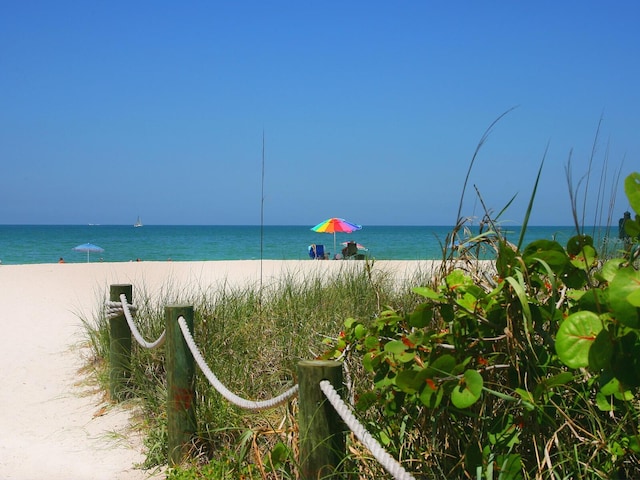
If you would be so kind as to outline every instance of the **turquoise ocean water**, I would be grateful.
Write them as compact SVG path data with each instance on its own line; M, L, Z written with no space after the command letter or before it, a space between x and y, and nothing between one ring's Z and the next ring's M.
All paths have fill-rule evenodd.
M166 226L146 225L142 227L103 225L0 225L0 261L4 264L23 264L56 263L61 256L69 263L87 262L87 253L72 251L73 247L89 242L104 248L104 252L90 254L90 261L119 262L136 260L159 261L170 260L179 261L263 259L285 260L308 259L308 246L313 243L325 245L325 249L334 254L333 235L312 232L309 226L184 226ZM337 251L341 250L341 242L353 240L367 247L369 255L377 259L416 260L441 258L441 246L452 227L438 226L365 226L362 230L349 234L336 234ZM546 227L528 227L525 243L538 238L557 239L563 246L576 230L571 227ZM518 242L520 227L509 227L505 229L509 241Z

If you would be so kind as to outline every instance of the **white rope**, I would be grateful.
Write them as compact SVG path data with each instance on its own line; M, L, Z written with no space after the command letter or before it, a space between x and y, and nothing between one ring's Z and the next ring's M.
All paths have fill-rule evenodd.
M153 342L147 342L142 336L135 325L133 319L132 314L130 310L135 309L135 306L127 303L126 293L120 295L121 302L107 302L107 316L110 318L124 313L125 318L132 333L137 342L143 347L149 349L153 349L162 345L165 340L166 330L164 330L158 339Z
M106 310L106 315L108 319L118 316L123 314L122 302L112 301L105 302ZM129 304L130 311L135 311L137 308L134 304Z
M273 408L286 402L288 399L297 395L298 389L298 385L296 385L280 395L271 399L260 401L253 401L244 399L236 395L227 389L210 369L206 363L194 340L184 317L180 315L178 322L185 340L196 362L212 386L227 400L239 407L250 410L263 410Z
M394 458L390 456L355 417L351 411L340 397L330 382L326 380L322 380L319 386L336 411L340 416L348 427L352 430L357 437L370 451L379 463L397 480L415 480L415 478L404 469Z

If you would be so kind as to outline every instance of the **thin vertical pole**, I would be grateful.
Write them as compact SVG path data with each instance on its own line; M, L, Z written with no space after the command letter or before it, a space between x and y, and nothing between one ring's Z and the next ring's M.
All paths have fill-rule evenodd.
M183 305L171 305L165 307L166 331L166 361L168 394L167 401L168 455L170 465L176 465L182 462L185 457L189 452L189 445L196 431L195 402L195 361L184 338L178 322L179 317L184 317L190 332L193 334L194 316L193 306Z
M264 253L263 255L264 233L264 199L265 201L264 192L265 164L265 134L263 128L262 141L262 163L261 186L261 207L260 220L261 224L260 233L260 297L259 295L260 307L262 303L263 269L263 261Z
M126 397L127 391L127 383L130 377L131 359L131 332L127 323L124 313L122 313L109 319L110 347L110 354L109 358L110 368L110 395L113 400L120 401ZM132 285L126 284L110 285L110 301L116 302L120 302L120 295L124 293L129 303L132 303Z
M305 480L311 480L341 474L342 464L346 454L346 429L341 419L320 388L320 380L328 380L340 394L343 390L342 364L334 361L320 361L306 360L298 363L299 405L299 423L300 479Z

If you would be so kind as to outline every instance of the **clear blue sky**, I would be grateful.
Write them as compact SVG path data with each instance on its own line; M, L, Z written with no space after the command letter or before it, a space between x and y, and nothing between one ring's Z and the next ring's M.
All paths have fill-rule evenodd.
M268 225L313 225L334 215L365 225L450 225L455 221L465 173L482 134L501 113L517 107L497 124L476 160L465 197L463 215L482 215L473 184L478 187L486 204L497 212L517 193L516 200L502 218L515 225L521 222L541 159L548 150L531 223L537 225L572 224L565 168L571 155L575 182L586 172L599 125L589 197L595 200L601 168L607 162L606 205L616 172L622 170L614 221L629 206L622 194L622 178L640 168L640 7L637 1L438 2L434 1L266 1L191 2L141 1L79 2L78 1L2 1L0 17L0 224L132 224L139 214L145 224L260 224L262 139L265 135L264 223ZM592 223L595 209L591 200L587 205L586 224Z

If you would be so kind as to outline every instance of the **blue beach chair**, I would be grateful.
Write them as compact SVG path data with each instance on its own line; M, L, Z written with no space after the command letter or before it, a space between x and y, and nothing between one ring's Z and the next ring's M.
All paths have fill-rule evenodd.
M309 255L311 259L325 259L324 245L319 245L313 244L308 247Z

